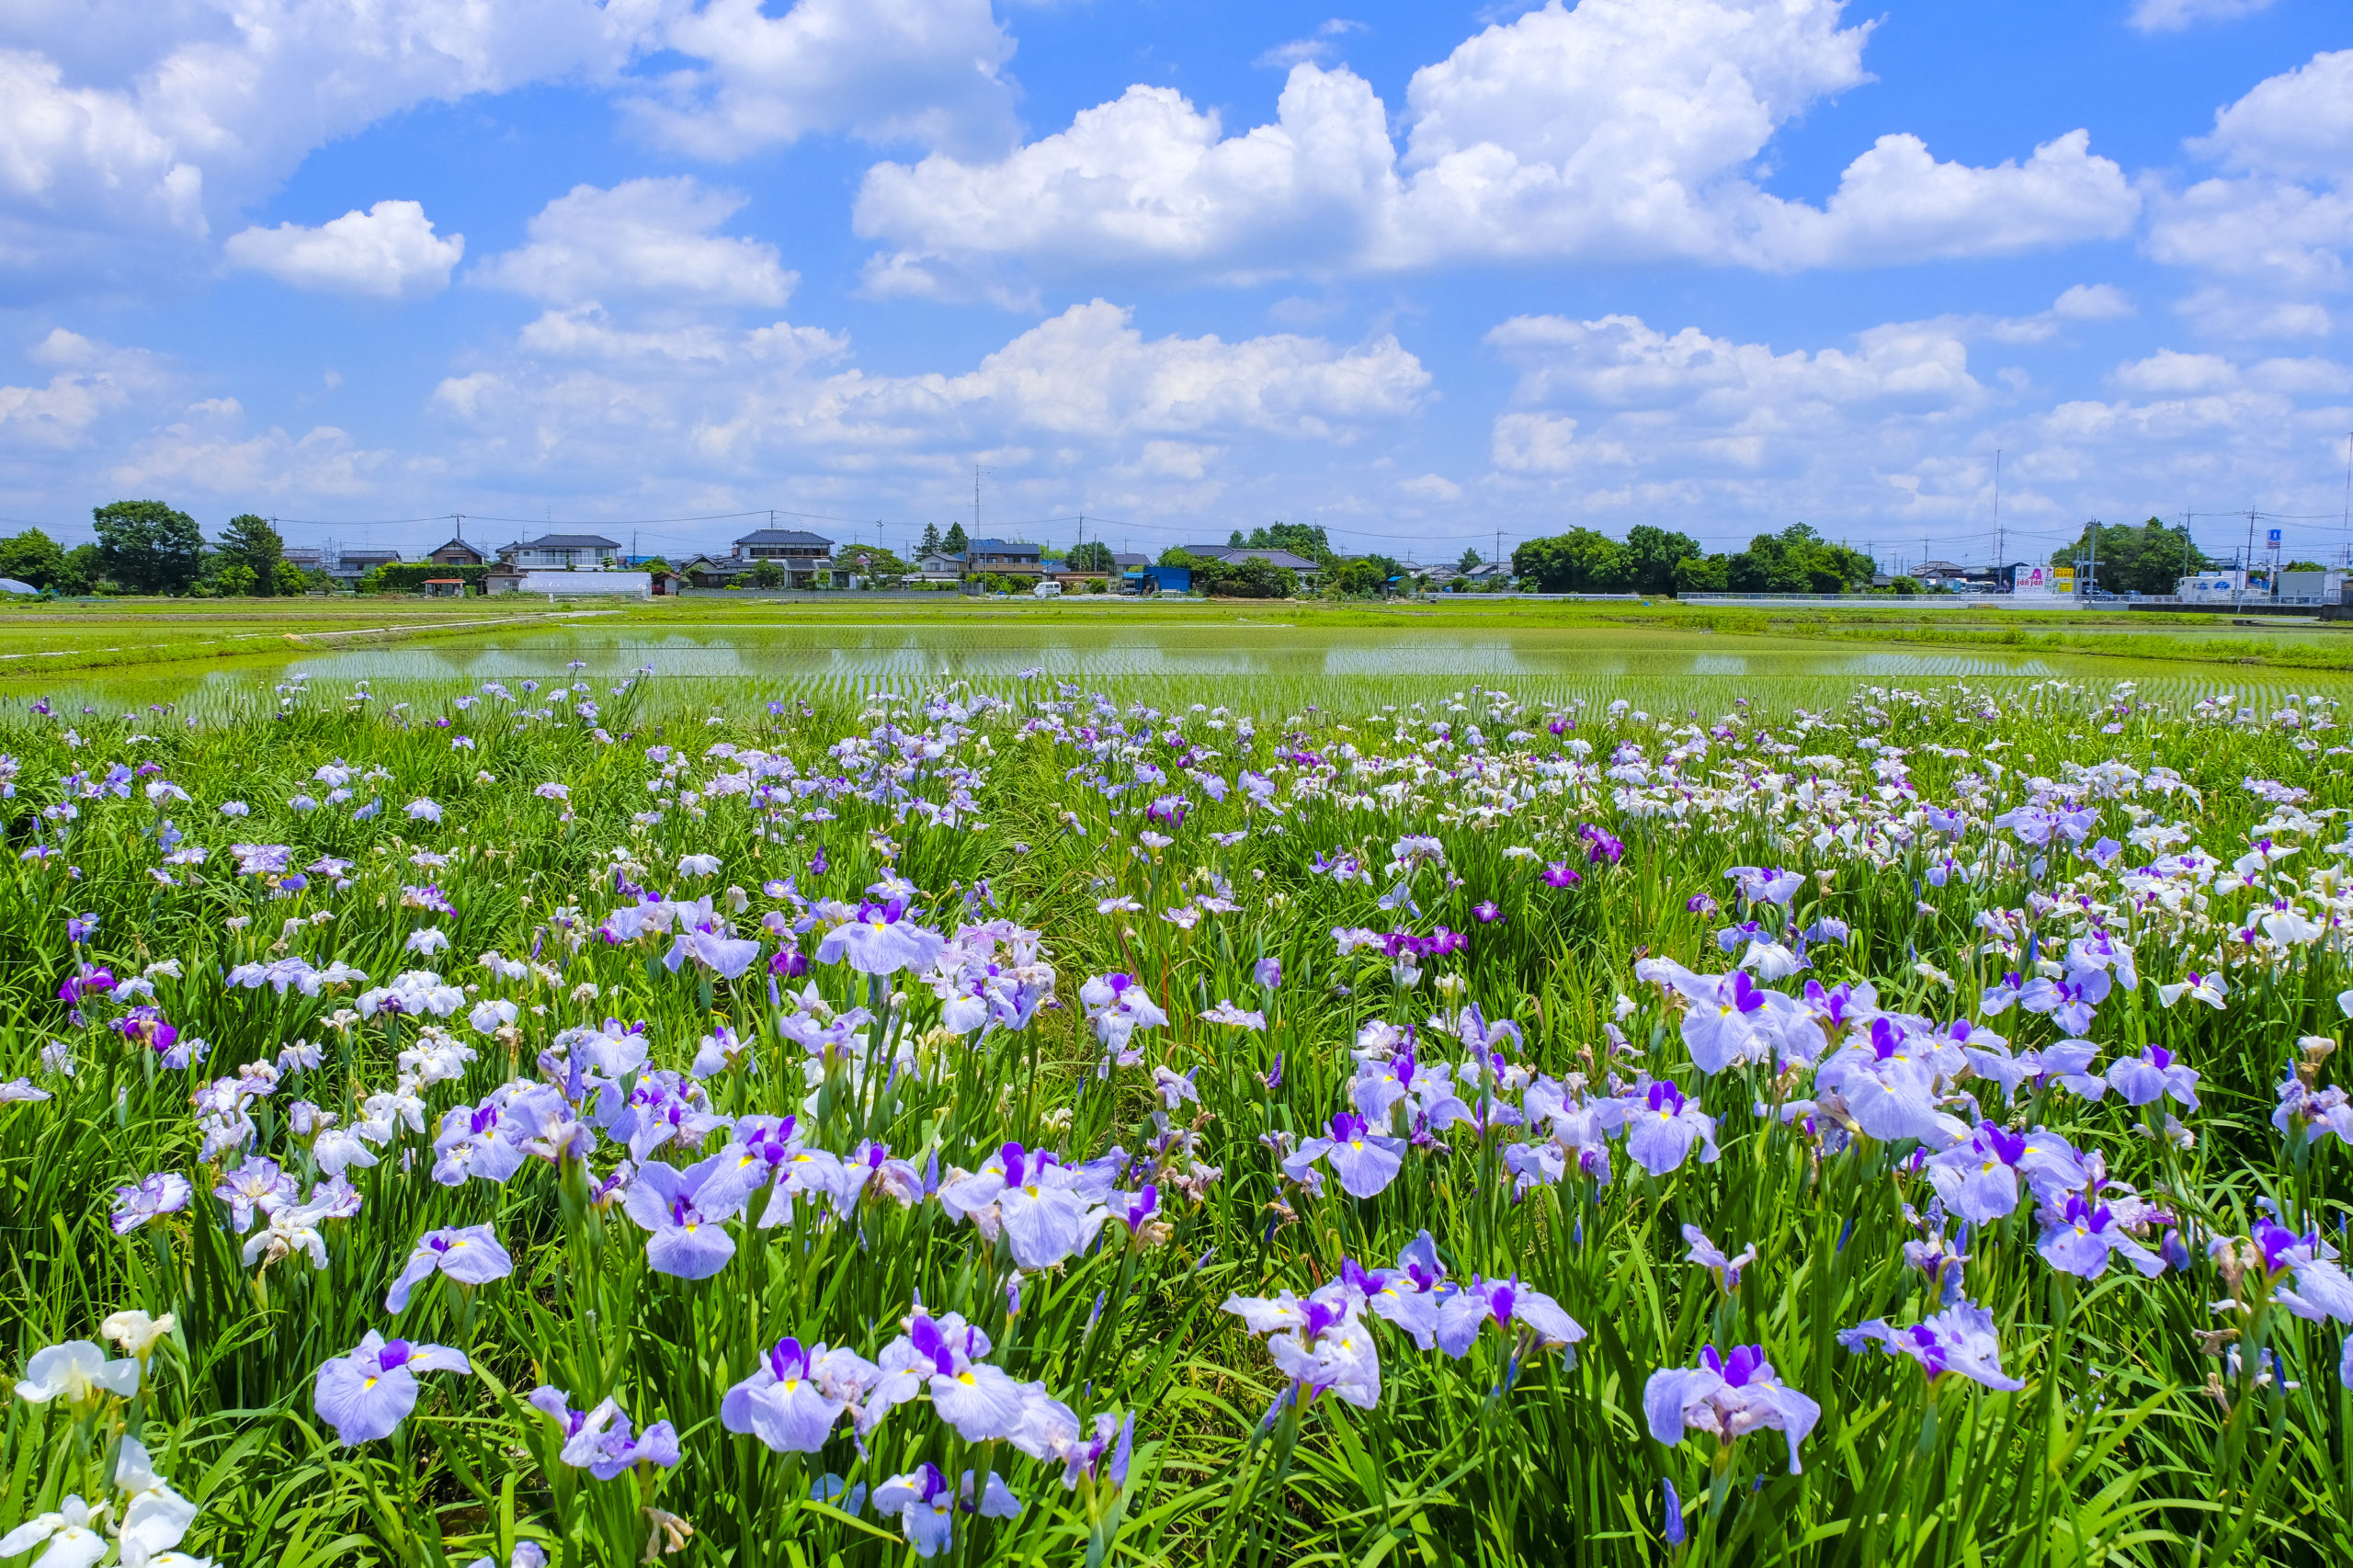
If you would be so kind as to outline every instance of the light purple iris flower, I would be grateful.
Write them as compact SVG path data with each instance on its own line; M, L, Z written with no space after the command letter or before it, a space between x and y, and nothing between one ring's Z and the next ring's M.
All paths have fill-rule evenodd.
M191 1182L176 1173L155 1172L143 1176L137 1184L117 1187L110 1226L117 1235L125 1235L143 1224L187 1209L195 1193Z
M637 1174L621 1203L625 1213L650 1233L646 1247L647 1265L658 1272L687 1279L704 1279L721 1271L735 1253L735 1242L722 1223L742 1207L742 1195L711 1180L731 1156L723 1151L681 1172L659 1161L648 1162ZM705 1197L706 1183L712 1188Z
M415 1287L437 1271L464 1286L479 1286L511 1275L514 1260L499 1242L493 1227L487 1224L470 1227L439 1229L426 1233L417 1243L406 1263L387 1291L386 1310L396 1314L405 1309Z
M1755 1429L1775 1429L1786 1436L1790 1474L1801 1473L1800 1445L1820 1419L1821 1408L1813 1398L1783 1385L1759 1346L1740 1346L1722 1358L1712 1345L1703 1347L1699 1367L1692 1369L1663 1369L1652 1374L1644 1389L1643 1403L1649 1428L1655 1440L1671 1447L1680 1442L1687 1428L1710 1433L1727 1445Z
M785 1337L770 1349L752 1375L731 1388L722 1402L721 1421L729 1431L754 1436L773 1450L812 1453L819 1451L845 1413L865 1421L860 1403L883 1376L880 1368L845 1347L829 1347L821 1342L805 1348L796 1338Z
M2028 1135L2007 1131L1991 1122L1982 1122L1967 1142L1929 1158L1925 1168L1942 1203L1972 1223L1981 1225L2011 1213L2017 1208L2018 1172L2028 1155Z
M1728 1295L1737 1292L1743 1269L1758 1257L1757 1248L1752 1243L1736 1256L1726 1255L1699 1226L1686 1223L1681 1233L1689 1248L1685 1260L1709 1269L1724 1293Z
M1963 1300L1910 1327L1895 1328L1880 1319L1871 1319L1837 1334L1841 1345L1850 1351L1860 1351L1866 1343L1878 1342L1886 1354L1908 1356L1917 1361L1930 1379L1953 1372L1994 1390L2013 1391L2025 1387L2024 1381L2004 1375L1999 1365L1999 1347L1994 1320L1984 1308Z
M2165 1047L2150 1044L2137 1057L2122 1059L2111 1063L2105 1075L2108 1085L2116 1089L2127 1103L2137 1107L2151 1104L2170 1095L2193 1112L2200 1108L2196 1091L2200 1074Z
M879 1514L899 1516L903 1533L919 1558L927 1559L951 1544L954 1514L959 1511L985 1517L1017 1518L1023 1506L993 1470L977 1488L974 1471L965 1471L961 1490L951 1490L944 1473L927 1460L916 1471L890 1478L876 1488L871 1499Z
M1836 1092L1866 1135L1883 1142L1934 1139L1938 1131L1934 1076L1927 1057L1937 1042L1914 1040L1903 1025L1884 1015L1871 1019L1869 1040L1850 1043L1824 1062L1816 1077L1816 1093Z
M1253 1332L1268 1335L1267 1351L1279 1369L1292 1380L1292 1385L1267 1413L1270 1421L1286 1400L1296 1400L1302 1407L1325 1391L1359 1408L1375 1408L1380 1402L1381 1380L1377 1349L1370 1326L1359 1317L1359 1292L1345 1280L1335 1280L1302 1300L1285 1290L1271 1298L1229 1297L1221 1309L1240 1316Z
M1285 1174L1296 1182L1306 1179L1310 1167L1320 1159L1327 1164L1345 1191L1356 1199L1370 1199L1386 1188L1401 1171L1406 1143L1401 1139L1376 1134L1363 1117L1345 1110L1331 1118L1329 1137L1310 1138L1282 1162Z
M946 939L938 933L921 926L909 918L906 901L899 896L881 902L868 901L859 904L852 920L834 927L823 937L816 953L817 961L831 964L847 960L852 971L871 975L889 975L904 970L924 971L938 962L946 947Z
M435 1180L448 1186L458 1186L472 1176L501 1185L519 1171L527 1153L522 1144L527 1134L525 1119L509 1108L510 1089L502 1087L477 1107L459 1105L444 1114L434 1145L438 1156L432 1172Z
M1052 1267L1083 1250L1107 1219L1111 1172L1097 1162L1075 1169L1063 1166L1051 1153L1008 1142L976 1173L943 1183L938 1191L942 1208L957 1221L969 1219L993 1240L1000 1229L1008 1240L1017 1266L1028 1270Z
M2106 1273L2111 1255L2120 1255L2144 1276L2153 1277L2165 1271L2165 1260L2131 1237L2109 1205L2087 1200L2080 1194L2070 1192L2057 1203L2045 1205L2039 1215L2043 1228L2037 1249L2054 1268L2086 1279L2099 1278Z
M2298 1317L2315 1322L2335 1320L2353 1324L2353 1281L2336 1260L2336 1250L2321 1240L2317 1230L2301 1235L2275 1223L2258 1222L2252 1235L2264 1256L2267 1271L2276 1278L2292 1272L2292 1285L2283 1280L2275 1290L2274 1300Z
M1404 1330L1423 1350L1434 1349L1446 1273L1429 1232L1424 1231L1400 1253L1397 1267L1367 1270L1351 1259L1342 1258L1340 1279L1361 1298L1366 1310Z
M1043 1396L1042 1385L1022 1385L1002 1370L981 1360L992 1347L987 1335L953 1312L935 1320L918 1306L906 1322L907 1332L886 1346L878 1361L881 1374L867 1403L869 1426L895 1405L927 1393L936 1413L967 1441L980 1442L1010 1437L1021 1424L1029 1400Z
M1470 1286L1448 1294L1438 1309L1437 1347L1456 1358L1466 1353L1483 1327L1490 1321L1498 1324L1507 1335L1526 1331L1536 1348L1564 1348L1584 1340L1586 1332L1551 1298L1512 1278L1487 1280L1474 1278Z
M323 1363L314 1379L314 1408L319 1415L336 1429L341 1443L351 1446L389 1436L416 1403L419 1389L415 1375L430 1370L451 1370L471 1375L472 1368L465 1355L456 1350L432 1345L414 1345L403 1340L386 1341L371 1329L353 1351Z
M665 1419L633 1437L631 1419L609 1396L585 1414L571 1408L567 1392L543 1384L527 1396L529 1403L554 1422L565 1438L560 1455L562 1462L575 1469L586 1469L597 1480L611 1480L640 1464L673 1469L681 1458L674 1426Z
M1697 1142L1701 1148L1701 1163L1713 1163L1720 1155L1714 1138L1716 1120L1689 1101L1670 1079L1654 1082L1637 1095L1620 1097L1616 1103L1621 1109L1627 1131L1627 1153L1654 1178L1679 1168Z
M2059 1040L2038 1051L2020 1052L2018 1060L2039 1089L2055 1083L2087 1099L2097 1100L2107 1093L2108 1085L2100 1075L2090 1071L2099 1048L2089 1040L2071 1039Z
M688 960L731 982L745 973L758 958L762 947L759 941L730 937L715 931L699 928L688 928L677 933L663 962L673 973Z

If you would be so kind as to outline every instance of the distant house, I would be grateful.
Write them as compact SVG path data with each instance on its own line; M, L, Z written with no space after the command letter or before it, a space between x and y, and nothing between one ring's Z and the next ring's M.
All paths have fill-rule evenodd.
M990 539L970 540L965 556L965 574L1040 575L1042 572L1041 548L1035 544Z
M1321 569L1316 562L1280 548L1242 547L1227 545L1187 545L1181 547L1188 554L1235 563L1247 559L1257 559L1295 573L1303 585L1312 586L1320 575Z
M808 587L818 574L832 574L832 540L807 531L768 528L756 530L733 540L733 561L745 570L764 561L773 561L786 571L790 587Z
M305 573L321 570L324 566L324 557L321 549L311 547L286 547L281 551L283 558Z
M1120 552L1113 555L1114 569L1122 574L1131 573L1152 564L1154 558L1140 552Z
M749 568L727 557L713 557L707 554L697 554L678 563L675 569L682 585L689 589L719 589L743 578Z
M423 591L427 597L463 597L466 584L462 578L449 577L426 578L423 585Z
M530 540L515 542L498 549L497 556L519 571L558 569L598 569L619 556L623 547L617 541L597 535L550 533Z
M935 551L920 554L915 560L916 580L927 582L952 582L960 580L963 574L965 559L963 553Z
M484 565L488 559L487 553L459 538L453 538L430 552L426 558L429 562L445 565Z
M329 570L338 583L346 586L354 585L364 576L378 566L401 562L404 558L397 550L359 549L339 551L335 564Z
M502 560L488 563L483 580L483 593L487 596L508 594L519 591L523 574L510 564Z

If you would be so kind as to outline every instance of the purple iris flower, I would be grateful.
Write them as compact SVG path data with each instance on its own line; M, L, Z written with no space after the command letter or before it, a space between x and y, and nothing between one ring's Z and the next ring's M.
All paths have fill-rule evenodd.
M1255 979L1259 985L1270 990L1279 988L1282 983L1282 966L1279 958L1268 957L1258 960L1254 971Z
M176 1173L159 1172L147 1175L135 1184L118 1187L111 1219L112 1229L117 1235L126 1235L142 1225L187 1209L195 1193L191 1182Z
M937 962L947 946L944 937L909 919L906 900L894 896L884 902L861 902L853 919L833 928L822 939L816 954L817 961L831 964L847 960L853 971L871 975L889 975L904 970L924 971Z
M2137 1107L2156 1102L2169 1095L2180 1101L2187 1109L2196 1111L2199 1108L2196 1087L2200 1074L2163 1046L2150 1045L2137 1057L2120 1060L2110 1064L2105 1075L2107 1084L2116 1089L2127 1103Z
M1457 1358L1465 1353L1487 1322L1497 1324L1507 1335L1527 1332L1537 1348L1564 1348L1585 1339L1586 1332L1550 1297L1523 1285L1516 1277L1494 1281L1475 1278L1469 1286L1447 1295L1438 1309L1435 1338L1438 1349Z
M1885 1354L1908 1356L1917 1361L1930 1379L1954 1372L1991 1389L2011 1391L2025 1387L2024 1382L2001 1372L1996 1330L1990 1312L1963 1300L1908 1328L1895 1328L1876 1318L1838 1333L1839 1343L1851 1352L1872 1341L1880 1344Z
M1345 1191L1356 1199L1370 1199L1386 1188L1401 1171L1405 1146L1404 1141L1374 1133L1364 1117L1346 1110L1331 1118L1329 1137L1310 1138L1281 1163L1286 1175L1295 1181L1305 1180L1309 1168L1319 1159L1326 1162Z
M1585 824L1579 827L1579 836L1587 844L1587 863L1595 865L1605 863L1615 865L1620 861L1625 847L1621 840L1593 824Z
M387 1293L386 1310L396 1314L405 1309L415 1287L438 1271L463 1286L477 1287L510 1276L513 1270L513 1259L499 1242L492 1225L432 1230L422 1236Z
M94 913L81 915L69 915L65 923L69 942L77 945L86 940L94 935L99 926L99 919Z
M1805 1394L1783 1385L1759 1346L1739 1346L1724 1358L1711 1345L1703 1347L1699 1366L1693 1369L1663 1369L1653 1373L1644 1388L1643 1403L1650 1431L1656 1440L1671 1447L1680 1442L1687 1428L1711 1433L1726 1446L1753 1429L1781 1430L1787 1441L1790 1474L1801 1473L1800 1445L1820 1418L1821 1406Z
M349 1447L390 1435L415 1404L419 1390L416 1374L435 1370L451 1370L471 1375L472 1368L466 1357L457 1350L427 1344L413 1345L404 1340L386 1341L371 1329L353 1351L323 1363L314 1379L314 1408L319 1415L336 1429L340 1441Z
M1706 917L1715 915L1721 907L1717 900L1706 892L1699 892L1688 898L1685 905L1687 912Z
M1548 886L1557 889L1566 889L1582 881L1582 876L1566 861L1548 862L1540 879Z
M2028 1155L2028 1134L2011 1132L1991 1122L1981 1122L1968 1141L1930 1158L1925 1169L1944 1205L1973 1224L1984 1224L2011 1213L2017 1207L2018 1173Z
M633 1437L631 1422L614 1399L608 1397L586 1414L570 1408L567 1392L544 1384L528 1395L529 1402L556 1424L565 1439L560 1453L561 1462L576 1469L586 1469L597 1480L611 1480L640 1464L672 1469L681 1458L673 1424L662 1420Z
M86 996L111 991L117 983L117 977L105 966L81 965L77 973L62 983L58 993L59 998L72 1007L77 1007Z
M974 1471L964 1471L961 1489L952 1490L944 1473L927 1460L916 1471L891 1478L874 1489L871 1499L879 1514L899 1516L903 1533L919 1558L929 1558L950 1544L955 1513L959 1511L985 1517L1017 1518L1023 1506L993 1470L977 1488Z
M2085 1278L2097 1278L2105 1274L2112 1254L2120 1254L2143 1275L2153 1277L2165 1271L2164 1259L2139 1243L2125 1229L2109 1205L2086 1200L2081 1194L2070 1192L2057 1204L2046 1205L2040 1215L2043 1228L2037 1248L2054 1268Z
M1115 1192L1108 1206L1110 1217L1126 1225L1131 1235L1140 1233L1160 1210L1159 1191L1156 1184L1145 1183L1138 1193Z
M1866 1135L1885 1142L1933 1139L1938 1132L1934 1077L1927 1059L1932 1042L1915 1041L1901 1024L1884 1015L1872 1018L1869 1044L1858 1041L1846 1047L1824 1062L1815 1077L1817 1093L1836 1092Z
M742 1195L713 1184L710 1198L704 1196L705 1186L731 1157L724 1150L680 1173L661 1161L647 1162L638 1172L621 1203L625 1213L650 1233L646 1247L647 1265L657 1272L689 1279L704 1279L721 1271L735 1253L735 1242L722 1223L742 1206Z
M1696 1142L1702 1146L1701 1163L1712 1163L1720 1154L1714 1140L1715 1119L1688 1101L1673 1081L1660 1079L1637 1095L1619 1100L1627 1128L1627 1153L1654 1177L1679 1168Z
M739 978L758 959L761 945L758 941L730 937L703 927L694 927L679 931L663 962L674 973L689 959L701 968L730 981Z
M1021 1424L1032 1390L981 1359L992 1348L988 1335L953 1312L936 1320L917 1307L906 1322L907 1332L886 1346L878 1360L881 1375L867 1403L866 1426L870 1426L892 1406L927 1393L937 1415L970 1443L1010 1437Z
M796 1338L785 1337L770 1349L751 1376L731 1388L721 1404L722 1424L730 1431L754 1436L775 1451L818 1452L844 1414L860 1415L859 1404L882 1376L881 1369L845 1347L804 1346Z
M1472 907L1472 915L1481 924L1494 924L1504 921L1505 917L1498 905L1491 900L1482 902Z
M2296 1316L2313 1322L2335 1320L2353 1324L2353 1282L2336 1260L2336 1250L2322 1241L2317 1229L2302 1234L2266 1221L2254 1226L2253 1239L2263 1254L2267 1272L2279 1281L2273 1299ZM2292 1284L2282 1277L2292 1273Z

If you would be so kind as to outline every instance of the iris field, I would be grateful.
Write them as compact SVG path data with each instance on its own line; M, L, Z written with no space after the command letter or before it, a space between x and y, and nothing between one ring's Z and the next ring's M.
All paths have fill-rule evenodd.
M1156 706L1033 672L998 683L688 708L641 679L548 676L395 698L295 681L239 711L10 701L0 711L0 1561L88 1566L1067 1563L2205 1563L2341 1562L2353 1546L2353 1282L2344 1271L2353 800L2336 703L2040 681L1865 688L1821 710L1637 706L1474 686L1414 701L1344 684L1285 708L1212 683Z

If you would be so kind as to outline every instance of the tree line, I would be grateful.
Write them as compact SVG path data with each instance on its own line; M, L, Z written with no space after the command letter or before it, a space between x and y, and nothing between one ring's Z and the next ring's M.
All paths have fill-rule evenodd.
M65 548L37 528L0 540L0 574L47 591L68 596L104 593L220 597L292 596L332 584L323 572L306 572L285 558L283 539L265 517L246 513L230 519L217 543L206 541L197 523L186 513L160 501L118 501L93 510L97 541Z

